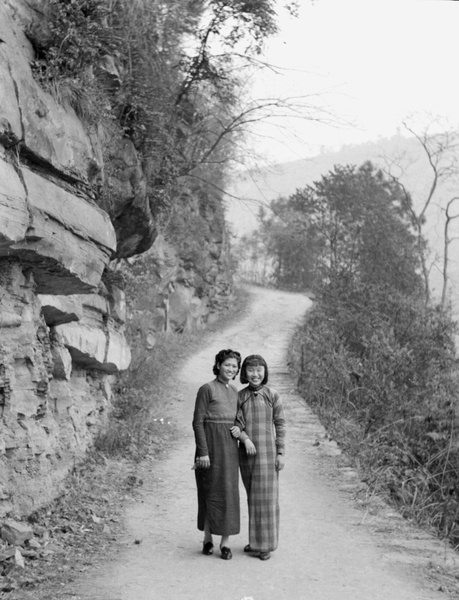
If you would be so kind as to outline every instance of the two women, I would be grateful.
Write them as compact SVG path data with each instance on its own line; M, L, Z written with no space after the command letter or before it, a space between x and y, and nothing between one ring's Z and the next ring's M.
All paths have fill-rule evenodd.
M245 358L241 371L241 382L249 385L238 393L230 381L236 377L240 367L240 354L232 350L222 350L216 355L213 371L216 376L215 380L204 385L198 390L193 421L196 443L195 467L198 492L198 529L204 531L203 554L213 554L212 534L221 535L221 557L227 560L233 557L229 545L229 536L239 533L240 525L239 509L238 468L240 464L243 483L246 490L249 510L249 543L243 551L256 553L262 561L270 558L270 552L277 548L279 527L278 472L284 467L285 435L285 420L281 401L276 391L267 387L268 377L268 367L265 360L257 354Z

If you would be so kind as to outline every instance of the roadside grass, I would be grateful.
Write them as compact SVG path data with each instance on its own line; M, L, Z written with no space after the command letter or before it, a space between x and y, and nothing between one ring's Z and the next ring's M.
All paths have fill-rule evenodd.
M331 436L351 460L361 478L368 486L368 494L377 495L396 508L404 518L415 521L425 529L434 533L457 550L459 546L459 444L457 402L459 386L458 364L452 339L454 328L447 314L425 306L412 305L403 299L393 312L397 327L387 326L388 318L376 326L377 310L367 311L372 320L369 327L363 312L356 318L349 308L333 304L334 315L325 306L316 304L296 333L290 345L289 360L297 380L300 393L319 418ZM398 328L403 334L400 340L394 333ZM361 329L366 334L357 337ZM364 327L373 332L367 334Z
M196 333L185 332L181 334L160 334L153 349L143 352L139 349L133 353L133 362L129 371L121 375L117 385L112 415L107 428L98 435L94 446L95 450L107 457L115 458L122 457L135 461L140 461L147 455L157 455L165 440L173 435L173 425L164 412L164 399L167 394L168 384L177 367L196 346L200 339L196 337Z
M228 311L221 315L216 322L199 331L158 336L156 346L145 355L138 349L134 349L133 367L121 377L113 405L113 413L107 428L101 433L85 459L73 469L64 482L62 493L53 502L27 517L34 531L34 546L25 547L25 562L23 567L16 564L13 557L0 563L0 600L56 600L74 598L68 587L116 550L118 536L123 532L123 514L126 501L135 496L137 489L142 485L141 468L143 460L160 460L176 437L174 423L168 421L163 409L164 399L168 397L168 387L177 370L192 352L202 348L213 333L221 330L235 321L248 305L249 293L245 287L234 289L234 298Z

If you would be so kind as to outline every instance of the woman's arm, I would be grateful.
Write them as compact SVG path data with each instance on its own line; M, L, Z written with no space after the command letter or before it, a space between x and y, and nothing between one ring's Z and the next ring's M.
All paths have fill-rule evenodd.
M285 463L285 450L286 422L282 402L277 392L273 391L273 422L275 430L276 440L276 448L277 452L276 461L276 470L282 470Z
M204 423L211 397L211 390L209 384L205 384L199 388L196 399L192 425L194 430L196 447L196 457L209 457L205 432Z
M238 438L240 442L244 444L246 451L247 455L256 455L256 447L250 439L248 435L245 431L245 416L242 408L241 401L241 396L238 397L237 412L234 427L231 429L236 429L239 431L239 435L233 436Z

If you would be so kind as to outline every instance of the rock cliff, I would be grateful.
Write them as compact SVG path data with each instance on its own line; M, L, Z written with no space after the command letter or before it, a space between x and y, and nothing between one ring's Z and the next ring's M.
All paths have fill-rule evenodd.
M146 197L143 166L131 141L122 138L109 152L111 164L107 169L106 137L101 128L85 126L72 109L62 105L34 81L30 65L35 53L25 32L44 22L40 1L7 0L0 5L0 418L0 515L26 513L55 496L63 477L88 448L108 417L116 374L130 365L130 349L126 340L126 327L137 326L142 309L132 301L133 310L127 316L125 295L115 268L134 269L134 279L142 279L143 267L135 256L145 251L154 279L146 283L154 289L154 306L149 306L146 327L142 326L145 348L154 343L154 332L202 327L229 299L232 281L226 273L227 244L221 208L206 212L196 199L184 210L197 212L208 225L202 240L200 267L184 259L180 246L161 235ZM106 212L100 197L109 190L111 202Z

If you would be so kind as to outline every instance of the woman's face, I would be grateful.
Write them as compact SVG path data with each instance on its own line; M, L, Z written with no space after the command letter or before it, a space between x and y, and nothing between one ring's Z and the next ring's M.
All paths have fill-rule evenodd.
M228 358L218 365L219 371L219 377L222 381L227 382L234 378L238 371L238 361L234 358Z
M264 379L265 375L265 367L262 365L255 365L253 366L247 366L245 369L246 375L247 381L248 379L249 384L255 387L261 385Z

